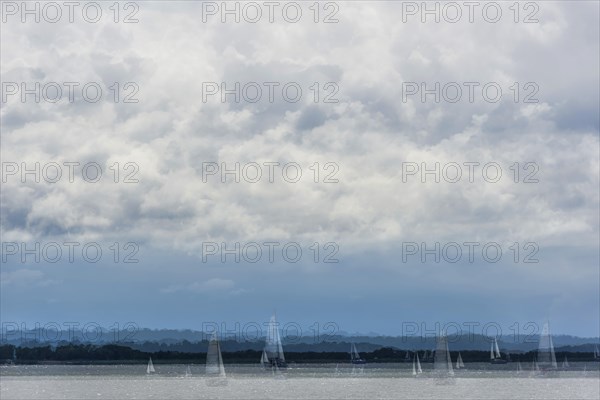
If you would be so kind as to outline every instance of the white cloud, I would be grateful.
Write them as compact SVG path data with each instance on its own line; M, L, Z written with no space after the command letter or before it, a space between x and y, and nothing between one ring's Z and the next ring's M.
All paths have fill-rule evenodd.
M86 103L79 97L73 105L10 101L2 106L2 160L20 162L98 161L104 169L102 182L91 184L76 178L76 183L23 184L13 176L2 188L1 201L3 241L60 240L135 241L153 251L200 256L202 241L250 242L295 240L305 243L336 241L347 260L381 248L393 248L403 241L454 240L536 241L549 247L566 246L596 256L599 237L598 216L599 155L598 120L598 4L582 2L574 6L559 2L544 3L539 16L541 24L514 24L509 18L498 24L400 23L400 5L392 2L340 2L340 24L286 23L227 24L199 22L200 3L141 3L140 24L14 24L3 26L1 71L4 81L98 81L107 88L115 81L139 84L138 104ZM202 102L202 81L250 82L297 81L305 88L301 102L222 104L217 101ZM218 179L202 182L202 162L298 162L304 170L301 182L220 183ZM503 167L503 180L488 184L478 175L475 183L421 183L418 177L402 183L402 162L432 163L497 162ZM411 82L499 82L505 96L497 103L482 102L479 91L475 102L421 102L417 95L402 103L402 83ZM192 283L183 283L174 276L162 292L231 293L237 290L233 280L194 276ZM314 104L309 87L315 82L336 82L339 87L338 104ZM536 162L538 184L513 183L510 165ZM339 183L313 183L312 163L337 163ZM127 173L122 166L130 161L139 165L138 184L113 183L110 165L120 162L122 180ZM534 81L539 85L538 103L514 103L510 86L519 81L521 98L530 93L522 85ZM583 263L563 271L572 276L574 270L596 271L598 265ZM559 273L552 283L559 288L562 277Z

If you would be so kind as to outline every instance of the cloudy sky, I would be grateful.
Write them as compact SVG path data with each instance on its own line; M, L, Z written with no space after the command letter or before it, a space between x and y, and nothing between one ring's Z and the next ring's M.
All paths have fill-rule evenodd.
M539 9L521 7L517 24L508 3L501 3L502 16L497 23L487 22L477 8L470 23L466 7L458 23L426 21L394 2L338 2L320 6L317 24L311 3L299 3L303 15L298 23L287 22L278 7L269 23L266 7L257 23L232 18L222 23L220 14L203 16L203 2L137 2L138 8L121 9L118 24L106 2L100 22L90 24L77 9L70 24L65 14L59 23L25 21L3 10L1 68L3 86L1 147L3 176L1 197L2 265L1 313L3 322L97 322L103 325L133 321L142 327L200 328L203 322L263 322L276 309L279 319L306 326L334 321L342 331L401 334L402 322L497 322L507 334L513 326L549 319L555 332L589 336L600 335L599 208L599 27L597 2L538 2ZM64 90L59 102L36 101L33 94L21 101L21 82L32 88L56 81ZM256 243L263 249L259 261L252 263L214 250L213 243L231 248ZM453 263L453 244L439 262L412 243L433 248L457 242L464 255ZM239 101L208 92L225 81L227 90L256 81ZM103 167L99 182L84 181L81 166L94 162ZM95 104L83 98L81 87L96 82L104 91ZM96 242L103 252L95 264L81 256L82 247ZM238 184L230 174L223 184L220 167L232 168L249 164ZM281 88L290 83L303 90L298 102L285 101ZM491 242L503 250L497 263L482 256L482 247ZM432 173L421 178L421 166L433 169L437 162L446 173L436 183ZM34 170L36 161L45 172L38 184L32 175L21 176L22 166ZM437 82L448 89L436 103L434 93L421 97L420 89L435 89ZM482 166L489 163L500 167L502 174L497 180L493 169L482 175ZM478 242L472 261L465 254L467 242ZM57 243L63 253L56 263L47 262L57 250L48 243ZM79 82L70 102L64 82ZM56 170L61 165L62 177L55 183L45 182ZM23 251L40 245L40 261ZM271 262L265 242L278 242ZM71 263L65 242L77 242ZM256 163L262 167L262 178L253 184ZM67 178L69 162L75 162L73 183ZM211 176L206 163L217 163L220 171ZM267 82L275 82L273 101L269 101ZM265 163L276 163L272 183ZM461 166L462 179L452 182L457 165ZM263 89L262 97L253 103L256 85ZM293 244L286 260L280 250L287 244ZM132 11L138 23L121 22ZM296 164L283 178L281 165ZM56 87L49 85L45 94L54 99ZM533 11L538 22L522 23ZM466 163L475 163L472 183ZM292 263L297 246L303 250L299 260ZM255 257L253 244L241 256ZM462 97L454 102L456 86L462 88ZM468 82L473 86L473 101L469 100ZM118 104L114 100L116 82L119 86ZM326 15L339 22L322 23ZM303 176L294 179L299 166ZM406 176L417 165L419 172Z

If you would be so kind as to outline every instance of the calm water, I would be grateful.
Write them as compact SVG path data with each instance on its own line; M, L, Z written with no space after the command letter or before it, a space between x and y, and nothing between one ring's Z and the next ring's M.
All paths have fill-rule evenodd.
M191 365L192 377L185 378L186 365L155 365L158 374L145 376L146 365L69 366L60 365L0 366L0 396L1 400L14 399L205 399L210 398L237 399L415 399L600 399L600 375L598 363L574 363L570 370L561 372L552 377L532 377L530 371L516 372L516 366L511 364L496 366L485 364L468 364L466 370L455 371L455 379L448 381L431 377L431 365L425 364L423 378L412 378L410 364L370 364L361 369L346 365L299 365L288 369L282 380L254 365L227 365L227 387L210 387L202 365Z

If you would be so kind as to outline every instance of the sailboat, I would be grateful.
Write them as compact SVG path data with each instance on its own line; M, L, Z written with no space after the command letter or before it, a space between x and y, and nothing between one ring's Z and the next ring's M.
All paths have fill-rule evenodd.
M569 368L570 366L568 361L567 356L565 356L562 363L562 368L565 369Z
M532 369L531 371L533 376L534 376L538 375L540 370L539 366L537 362L537 358L535 355L532 362Z
M360 357L360 356L356 348L356 346L353 342L351 345L350 356L351 354L351 360L352 364L366 364L366 361Z
M437 343L434 358L434 371L436 376L442 378L446 378L453 377L454 375L453 367L448 345L447 337L444 335L442 335L437 338Z
M265 349L263 349L260 362L264 369L265 368L270 367L270 365L268 357Z
M465 366L462 359L460 352L459 352L455 367L456 369L460 369L465 368Z
M286 363L281 340L275 316L274 314L270 320L268 327L265 347L263 351L263 357L261 357L261 362L266 361L265 365L268 365L272 368L277 367L277 369L283 369L287 368L287 363ZM262 359L266 356L266 360Z
M153 364L151 357L150 356L149 361L147 367L146 373L149 375L156 372L154 367Z
M419 359L418 352L415 352L415 354L413 360L412 371L412 375L416 377L421 375L423 371L422 372L421 364Z
M522 371L522 367L520 361L518 361L517 364L517 373L523 372Z
M494 338L494 342L491 344L490 355L490 363L493 364L506 364L507 360L501 358L501 356L496 338Z
M594 351L594 361L600 361L600 352L598 347L596 344Z
M546 322L543 327L540 337L537 355L537 361L540 369L546 371L553 370L557 370L557 364L552 338L550 333L549 326L548 322Z
M410 361L410 358L409 353L407 350L405 354L404 361L406 362Z
M226 375L220 347L216 332L215 332L209 342L207 354L206 367L206 375L210 378L206 381L208 386L223 386L227 385Z

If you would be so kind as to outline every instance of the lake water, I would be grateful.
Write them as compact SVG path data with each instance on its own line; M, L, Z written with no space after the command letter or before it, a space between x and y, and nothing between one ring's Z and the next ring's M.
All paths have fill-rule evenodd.
M528 371L517 373L515 364L493 366L488 364L468 364L467 369L455 371L455 378L448 381L432 377L431 365L425 364L422 379L412 377L410 364L370 364L361 369L347 365L299 365L289 368L280 379L254 365L227 365L227 386L213 387L208 385L209 380L204 374L204 365L191 365L192 377L184 377L187 365L167 365L155 364L157 374L145 376L146 365L107 365L97 366L64 365L0 366L0 396L1 400L16 399L247 399L493 399L600 399L600 363L573 363L569 371L562 371L550 377L535 377Z

